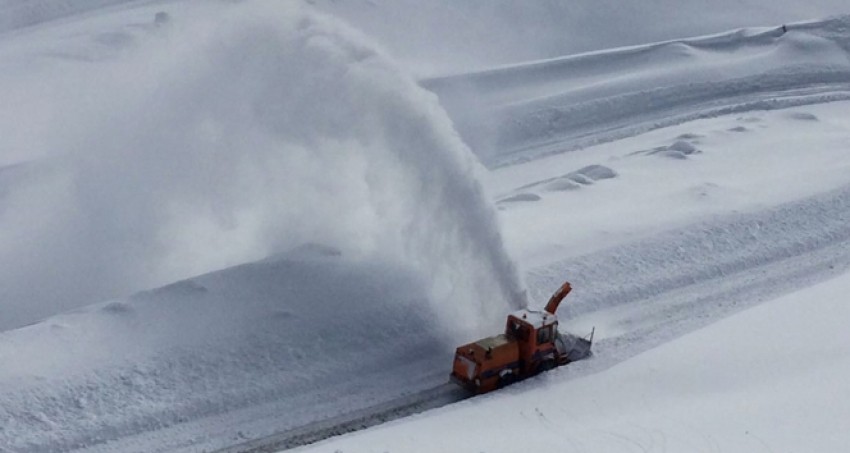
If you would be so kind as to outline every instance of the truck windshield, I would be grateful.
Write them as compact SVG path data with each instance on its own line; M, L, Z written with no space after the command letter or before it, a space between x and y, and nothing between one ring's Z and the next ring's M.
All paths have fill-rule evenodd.
M538 332L538 337L537 341L539 345L540 344L549 343L553 341L552 326L541 328Z

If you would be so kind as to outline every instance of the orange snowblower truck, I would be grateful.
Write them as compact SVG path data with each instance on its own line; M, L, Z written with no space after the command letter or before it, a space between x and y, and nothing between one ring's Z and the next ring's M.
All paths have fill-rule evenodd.
M572 289L569 282L565 282L551 298L542 312L525 309L519 310L508 315L505 333L483 339L458 347L455 355L451 380L470 391L479 394L494 390L561 365L588 357L591 353L593 331L587 339L567 333L558 333L558 317L554 314L560 303Z

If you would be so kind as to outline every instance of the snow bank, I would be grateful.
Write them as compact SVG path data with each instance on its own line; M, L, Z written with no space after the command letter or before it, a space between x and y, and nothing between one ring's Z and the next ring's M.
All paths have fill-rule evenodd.
M504 251L494 213L476 178L477 164L433 95L423 89L362 36L330 18L316 16L309 9L266 1L198 9L192 20L178 20L119 55L94 65L63 63L71 69L54 79L59 87L73 86L73 94L60 96L53 106L65 113L42 140L53 155L46 176L7 193L4 202L7 217L0 240L0 287L4 287L2 327L21 325L53 311L162 284L289 250L307 242L336 246L345 255L376 258L413 267L430 282L428 294L451 331L484 331L499 323L504 312L525 302L515 267Z
M385 401L428 386L435 378L432 371L446 360L449 340L440 334L439 319L426 298L427 284L418 276L391 263L354 261L314 250L302 250L293 255L242 266L78 310L23 328L0 334L0 452L66 451L75 448L102 448L106 451L153 451L155 444L170 452L189 439L196 449L221 447L243 435L265 434L264 429L283 429ZM143 443L132 435L177 427L161 444ZM107 442L126 437L120 447ZM246 428L238 423L245 417L252 421ZM198 432L210 434L199 440ZM216 418L227 412L230 418Z

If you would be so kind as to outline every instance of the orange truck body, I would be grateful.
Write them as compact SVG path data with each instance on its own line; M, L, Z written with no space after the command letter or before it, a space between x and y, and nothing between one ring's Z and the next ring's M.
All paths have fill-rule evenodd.
M457 347L450 379L454 382L475 393L486 393L547 370L589 356L592 338L586 339L558 333L558 319L554 313L561 301L571 290L570 283L565 283L552 297L543 311L519 310L508 315L505 329L505 333L482 339Z

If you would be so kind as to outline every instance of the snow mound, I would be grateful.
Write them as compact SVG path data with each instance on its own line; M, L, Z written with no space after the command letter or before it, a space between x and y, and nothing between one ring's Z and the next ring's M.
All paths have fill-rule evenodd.
M787 113L787 117L790 119L802 121L817 121L819 120L817 116L813 114L805 112L794 111Z
M683 160L694 154L700 154L702 151L698 149L691 143L685 140L676 140L673 144L653 149L647 153L651 155L655 154L669 158Z
M509 207L542 200L542 196L538 192L559 192L574 191L593 184L597 181L615 178L619 175L616 171L603 165L593 164L563 175L549 178L522 186L497 201L497 205L502 212Z
M521 193L498 200L498 203L502 204L506 203L527 202L531 202L538 201L542 199L539 195L532 193Z
M581 168L572 174L584 176L594 181L616 178L617 174L613 169L602 165L592 165Z
M584 186L591 185L597 181L616 178L618 175L615 170L603 165L594 164L566 174L525 185L517 189L519 191L525 191L531 189L541 189L545 191L555 192L576 190ZM519 196L523 198L534 194L519 194L500 200L505 201ZM534 195L539 199L541 197Z
M544 185L544 189L548 191L560 192L576 190L581 188L581 184L577 182L570 178L558 178L549 182Z
M26 328L0 333L0 354L5 364L0 373L0 445L17 452L58 451L93 446L118 438L216 416L246 407L270 404L284 419L275 421L276 430L294 426L349 408L353 410L400 396L434 381L433 370L446 363L451 347L427 298L427 284L421 278L390 263L352 261L339 257L309 258L294 257L249 264L57 316ZM221 432L214 440L223 443L236 427L224 422L208 432Z
M699 139L703 137L703 135L695 133L689 132L687 133L681 134L676 137L677 140L695 140Z
M687 155L693 154L699 152L695 146L688 142L683 140L678 140L668 147L668 149L673 151L677 151Z

